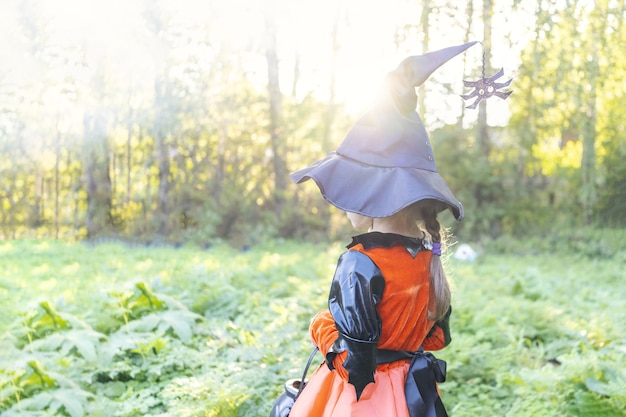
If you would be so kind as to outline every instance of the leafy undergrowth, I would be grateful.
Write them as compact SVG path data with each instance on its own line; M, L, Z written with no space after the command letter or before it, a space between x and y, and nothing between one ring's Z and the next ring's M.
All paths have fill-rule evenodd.
M205 250L193 247L171 248L128 247L122 244L84 245L41 240L0 242L0 416L243 416L248 417L267 416L286 379L299 376L310 349L307 324L317 310L324 307L340 245L320 245L271 242L243 253L221 244ZM453 286L453 344L436 355L448 362L448 381L440 386L450 416L626 416L626 288L624 280L625 254L619 251L618 256L589 257L574 252L561 254L482 255L474 264L447 260Z
M484 256L474 264L451 264L456 292L454 296L453 343L441 354L448 362L449 380L440 387L453 417L482 415L497 416L626 416L626 303L625 261L621 260L593 260L574 254L557 256L545 255L514 256L510 255Z

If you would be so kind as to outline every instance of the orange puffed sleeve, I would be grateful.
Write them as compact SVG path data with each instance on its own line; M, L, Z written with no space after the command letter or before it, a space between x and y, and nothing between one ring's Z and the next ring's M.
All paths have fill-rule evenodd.
M424 350L433 351L442 349L451 343L450 329L450 325L449 323L452 310L450 306L443 318L436 322L431 330L426 337L423 343Z
M309 330L311 338L315 346L317 346L324 357L327 355L328 350L338 337L338 330L336 329L334 320L329 310L322 310L312 319Z
M311 338L315 346L317 346L324 357L326 357L329 349L336 340L338 335L338 331L333 318L329 310L321 310L312 320L309 330ZM337 354L333 360L333 365L338 373L343 379L348 380L348 374L342 364L346 360L348 352L346 351Z
M435 327L431 333L426 337L423 343L424 350L429 351L434 351L443 349L446 345L445 337L443 330L439 327Z

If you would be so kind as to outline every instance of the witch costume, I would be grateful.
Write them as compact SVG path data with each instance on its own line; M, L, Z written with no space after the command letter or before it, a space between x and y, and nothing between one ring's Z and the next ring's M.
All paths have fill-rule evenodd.
M445 381L445 363L427 352L444 348L451 341L448 323L451 309L438 323L429 319L431 257L440 255L440 247L427 240L388 233L371 232L355 237L339 259L331 286L327 310L319 311L310 324L310 337L326 359L308 381L291 410L290 417L439 417L447 415L438 392L437 382ZM292 180L298 184L312 178L326 200L340 209L374 218L388 217L417 202L427 200L434 204L438 212L449 209L457 220L463 219L463 208L437 171L428 135L417 113L415 87L420 85L440 66L477 42L472 42L405 59L396 69L387 75L381 93L373 105L349 132L336 151L308 167L291 174Z

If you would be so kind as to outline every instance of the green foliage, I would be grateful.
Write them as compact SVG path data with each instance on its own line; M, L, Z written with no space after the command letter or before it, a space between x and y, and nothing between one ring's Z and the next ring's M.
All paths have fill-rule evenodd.
M624 230L600 228L580 228L576 229L546 230L523 239L516 239L511 236L502 236L485 243L486 249L497 253L534 254L544 254L563 255L575 253L586 259L611 259L623 263L626 259L626 242L624 238Z
M626 200L626 164L623 163L626 158L626 126L618 125L609 137L610 141L606 147L603 166L601 186L599 190L599 197L597 217L597 222L607 227L617 227L622 228L626 227L626 218L622 209ZM623 119L626 115L618 117Z
M549 200L537 199L534 204L544 208L548 200L552 210L535 214L537 220L557 221L556 227L573 227L588 223L593 219L598 224L621 227L623 217L616 211L620 201L624 201L620 181L624 173L617 165L624 137L624 106L616 105L618 98L624 95L626 61L617 51L626 38L626 33L620 23L624 12L623 6L611 7L610 2L600 1L592 8L586 8L583 3L574 1L562 8L554 2L543 3L536 10L536 36L523 51L519 76L514 80L519 99L511 101L512 114L508 128L518 133L519 157L514 161L524 163L524 174L530 178L533 190L547 194ZM570 223L562 221L569 216Z
M298 59L294 68L292 92L283 87L277 153L270 142L267 84L259 77L265 64L262 49L253 39L237 46L227 43L212 24L198 27L169 18L166 5L143 4L136 8L131 45L159 44L159 59L141 47L135 59L159 71L147 71L139 64L123 69L109 56L88 60L93 43L79 36L61 43L48 26L46 10L34 2L20 6L3 2L19 56L13 63L28 62L41 69L41 77L29 77L30 71L16 71L16 77L0 77L0 238L56 237L74 240L112 236L151 242L188 242L208 246L224 239L241 248L273 237L323 239L334 238L339 223L313 185L294 187L283 172L303 167L335 149L358 115L349 115L336 90L321 79L340 80L339 65L327 77L318 71L319 59ZM593 8L583 1L541 1L531 8L516 0L495 11L523 25L494 25L490 64L512 68L514 93L506 102L512 113L507 127L488 127L486 140L477 140L476 128L463 126L474 117L466 110L462 121L432 132L438 167L468 212L465 223L453 226L460 237L530 235L546 228L575 227L593 221L606 227L623 227L626 175L624 164L626 61L621 49L626 42L623 2L596 1ZM414 50L416 32L411 24L397 30L397 52ZM430 21L449 22L450 16L463 14L454 4L429 9ZM452 100L449 86L438 84L436 72L421 98L427 104L439 89ZM451 120L447 114L461 113L459 108L437 114L439 106L426 106L425 120ZM204 12L218 17L224 11L215 4L208 4ZM278 57L289 67L287 55L307 57L305 49ZM334 52L337 64L346 61L342 47ZM505 58L501 51L521 51L518 57ZM467 53L468 67L476 52ZM464 29L449 36L459 39ZM282 167L277 177L273 162ZM325 33L329 51L331 33Z
M486 255L475 265L454 264L454 283L458 287L452 326L457 329L457 335L448 351L450 380L441 386L449 402L456 404L453 416L476 415L474 398L480 398L482 410L482 414L515 416L534 415L590 415L572 411L581 392L594 393L595 409L626 412L624 396L618 393L623 385L624 313L620 307L620 296L610 294L619 281L617 269L624 262L592 260L565 253L550 255L498 255L498 262L493 262L494 256ZM611 395L597 396L597 390L612 386ZM587 277L594 277L593 284L587 283ZM603 379L604 383L595 384L595 378Z
M2 285L0 305L11 320L2 323L0 346L0 413L1 417L53 415L60 416L228 416L249 417L266 416L287 379L299 376L310 351L307 328L312 315L326 306L327 289L341 247L271 241L243 252L221 244L210 249L129 247L121 244L86 245L44 241L0 242L0 283L8 275L20 276L22 285ZM484 248L475 264L448 260L448 268L453 287L452 344L436 355L448 362L448 380L439 386L451 417L486 415L516 416L623 416L626 412L626 352L623 272L626 260L622 247L610 245L626 241L620 231L584 230L562 234L559 240L499 240ZM610 247L605 253L594 248L597 239Z
M64 356L75 351L86 360L92 362L97 360L96 350L99 343L105 336L90 329L80 329L78 330L70 330L59 333L54 333L49 335L42 339L36 340L28 346L32 350L42 352L50 352L57 351Z
M85 415L85 407L88 398L93 397L91 393L76 389L55 389L41 392L32 397L21 400L16 410L11 409L1 415L7 417L32 415L41 415L42 411L50 415L68 415L71 417L81 417Z
M264 250L241 253L227 246L216 246L207 251L191 248L150 248L107 244L92 246L78 244L67 246L45 241L15 241L0 244L0 277L16 274L25 278L7 292L1 292L3 311L14 320L2 324L0 372L0 413L4 416L37 414L43 411L51 415L130 416L161 415L253 415L266 406L265 390L277 394L282 384L285 363L292 363L288 370L299 367L298 355L293 351L307 347L306 338L298 338L294 346L284 346L275 334L305 334L307 320L319 306L312 300L298 301L299 289L308 290L322 301L324 291L313 284L316 277L328 274L327 253L315 249L309 261L297 246L268 244ZM42 297L56 298L56 302L38 300ZM311 263L304 270L300 270L303 261ZM33 256L15 257L23 251ZM37 288L47 288L39 295Z
M26 333L29 339L42 337L47 334L53 331L63 329L68 327L67 321L60 315L56 311L48 302L41 302L39 304L37 312L26 317L23 324L26 329Z

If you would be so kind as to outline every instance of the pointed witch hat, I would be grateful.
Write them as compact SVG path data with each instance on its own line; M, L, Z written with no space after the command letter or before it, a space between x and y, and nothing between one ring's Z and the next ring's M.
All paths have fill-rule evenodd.
M387 74L382 90L372 106L348 133L338 148L319 161L290 175L295 184L310 179L314 180L326 200L341 210L377 218L391 216L406 207L421 200L434 200L438 202L438 212L449 208L457 220L463 219L463 206L454 196L437 170L429 138L422 122L415 110L417 102L415 87L420 86L438 67L478 42L472 42L406 58L394 71Z

